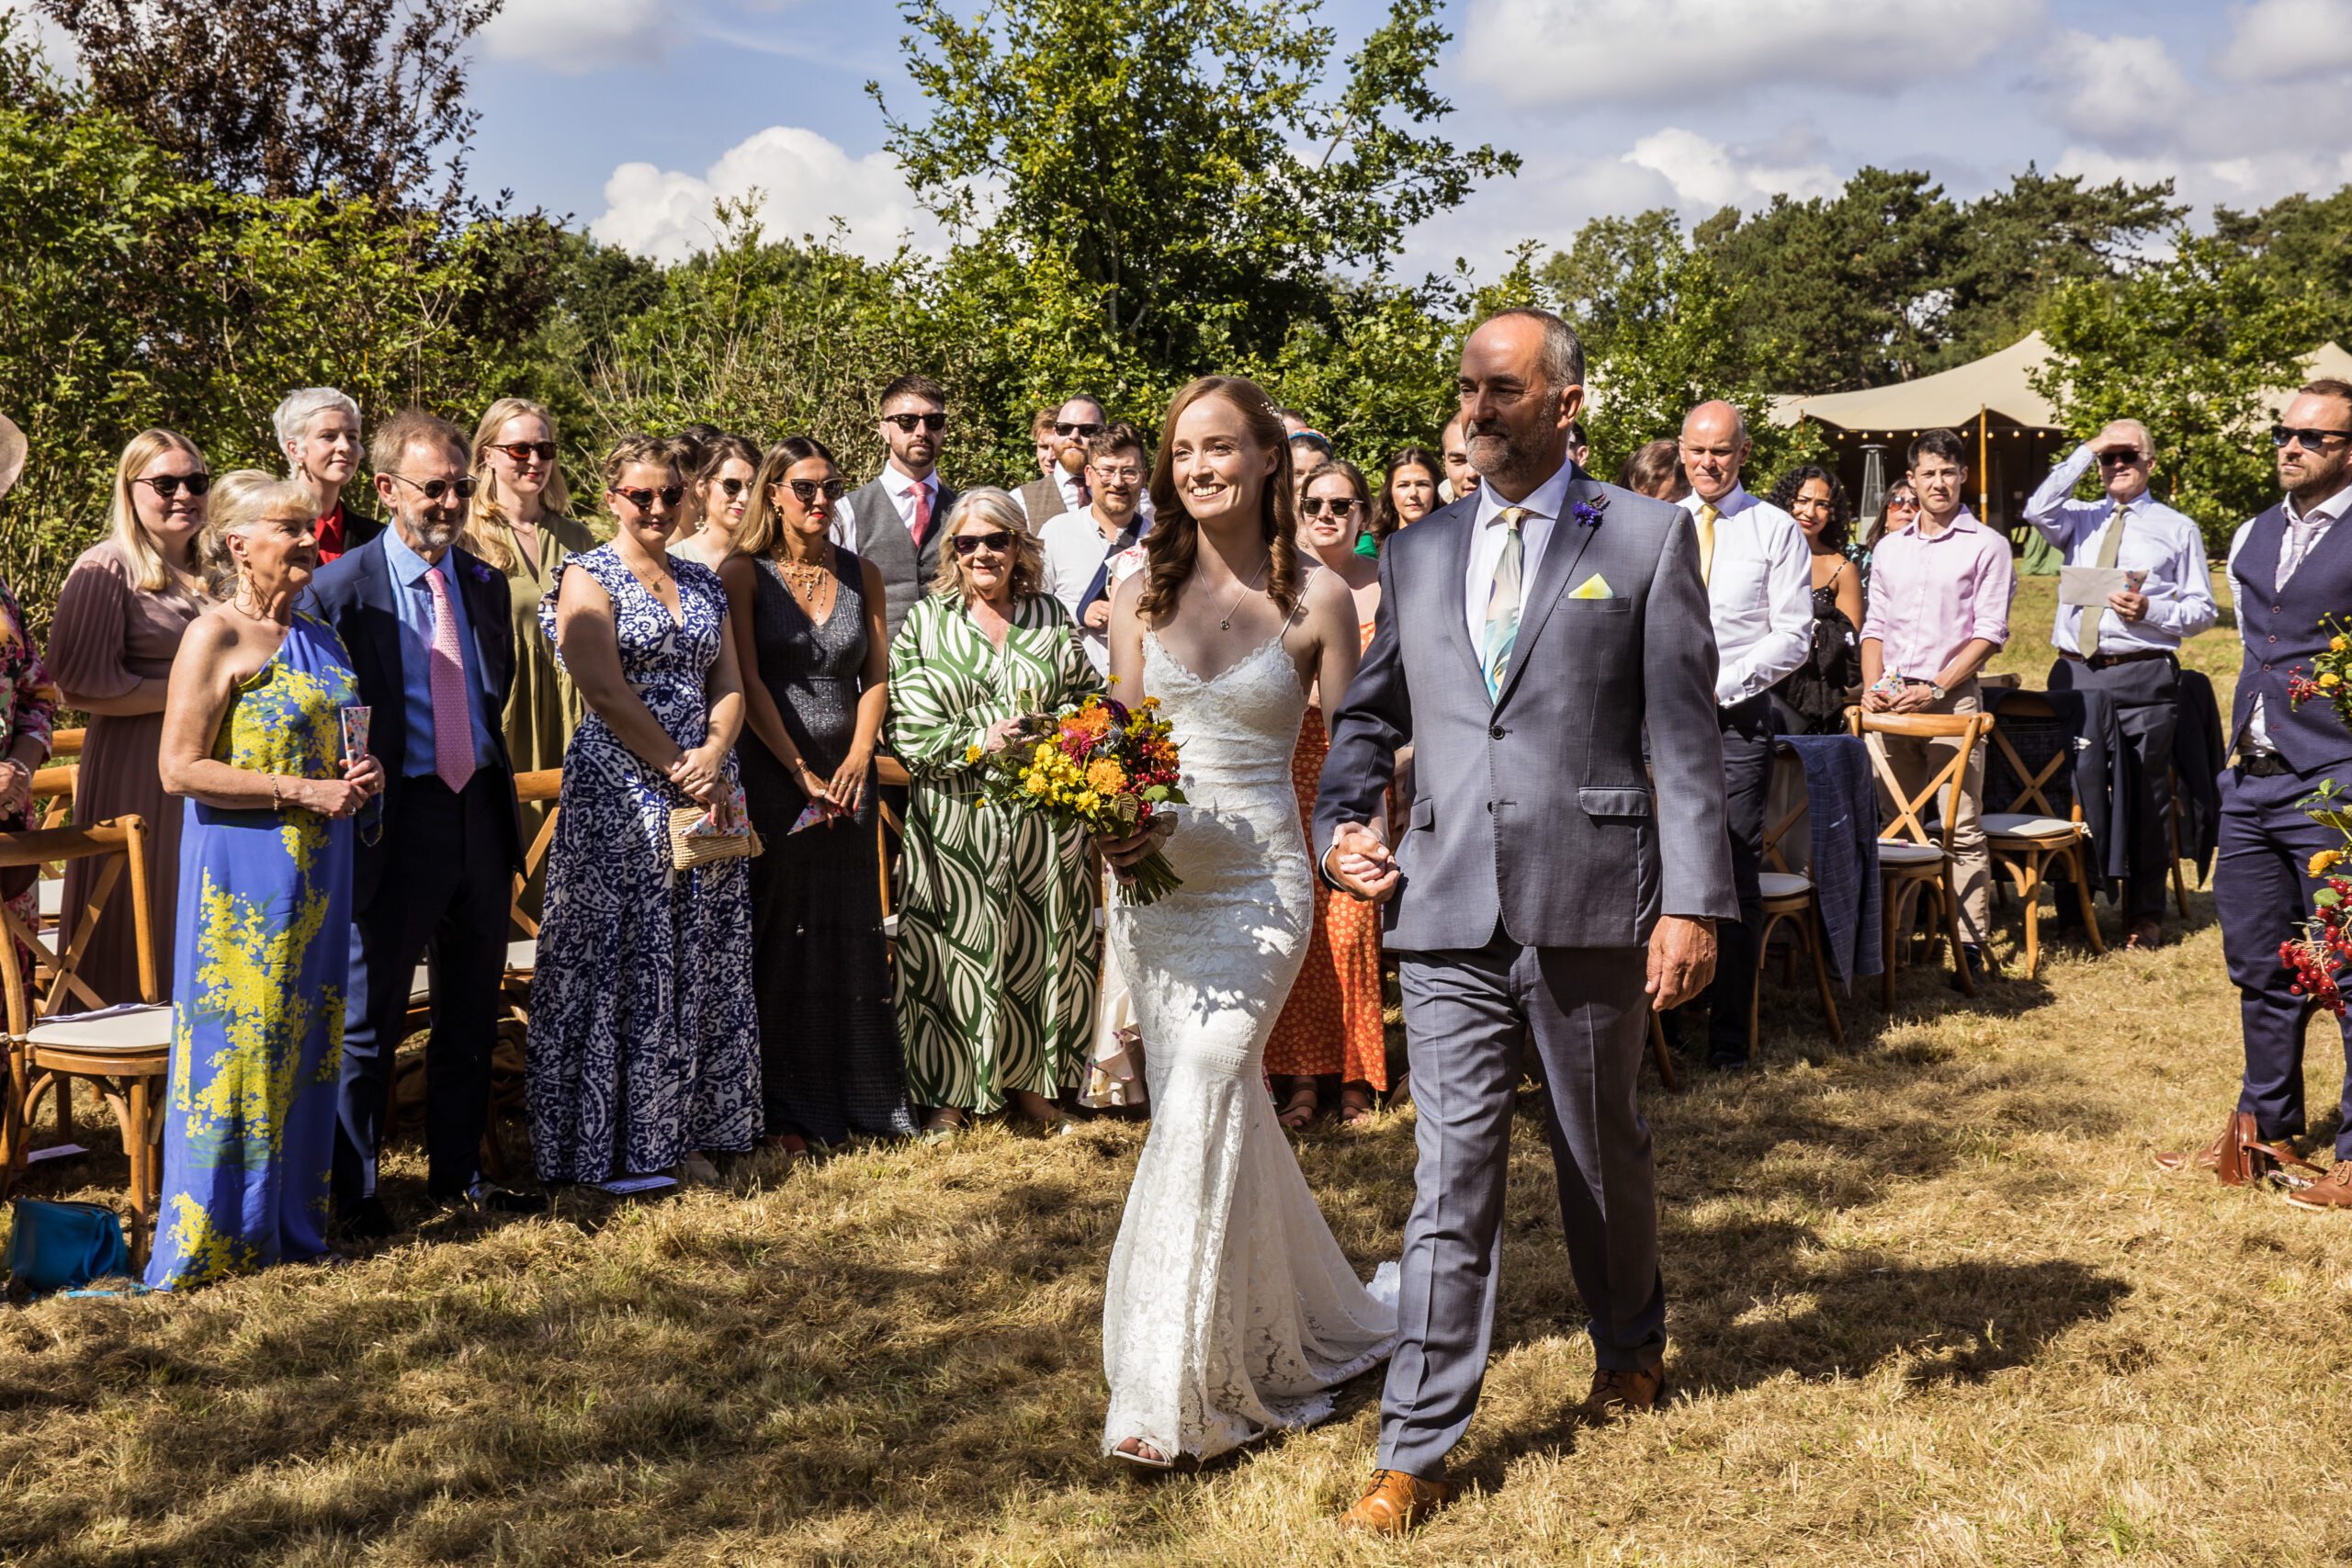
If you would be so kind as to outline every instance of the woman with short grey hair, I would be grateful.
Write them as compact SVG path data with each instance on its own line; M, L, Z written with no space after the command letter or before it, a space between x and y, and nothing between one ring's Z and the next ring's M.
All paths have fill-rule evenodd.
M288 463L288 478L309 488L318 510L317 549L321 564L331 562L380 533L381 522L364 512L350 508L342 497L345 486L359 467L362 450L362 421L357 404L341 390L317 386L298 390L282 400L272 418L278 445Z

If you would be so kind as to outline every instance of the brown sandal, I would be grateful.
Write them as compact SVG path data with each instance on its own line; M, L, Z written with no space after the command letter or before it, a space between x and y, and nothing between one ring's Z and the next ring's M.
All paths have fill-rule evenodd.
M1305 1087L1293 1089L1287 1096L1278 1115L1279 1123L1289 1131L1300 1131L1316 1120L1321 1109L1317 1089L1310 1080Z
M1338 1119L1341 1125L1355 1125L1370 1121L1375 1113L1376 1106L1367 1086L1350 1084L1342 1088Z

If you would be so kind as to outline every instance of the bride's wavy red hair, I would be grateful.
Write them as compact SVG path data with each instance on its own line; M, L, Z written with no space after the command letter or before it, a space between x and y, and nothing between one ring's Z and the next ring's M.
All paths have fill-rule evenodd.
M1177 422L1186 408L1204 398L1220 397L1240 412L1252 440L1277 454L1278 464L1266 479L1260 509L1262 536L1271 554L1266 592L1286 621L1295 611L1303 581L1295 530L1292 465L1282 420L1271 400L1256 383L1243 377L1208 376L1195 379L1176 394L1166 412L1150 485L1155 510L1154 525L1145 537L1146 577L1136 607L1147 619L1162 625L1172 613L1195 570L1199 526L1182 502L1173 476L1172 450Z

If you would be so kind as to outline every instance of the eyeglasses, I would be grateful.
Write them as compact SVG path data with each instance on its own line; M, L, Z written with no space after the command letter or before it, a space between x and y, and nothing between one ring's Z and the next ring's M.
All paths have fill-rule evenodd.
M751 481L738 478L725 478L716 481L725 495L730 499L737 497L744 491Z
M1111 468L1091 463L1087 467L1098 479L1106 483L1132 483L1140 482L1144 473L1139 468L1126 467Z
M2275 447L2284 448L2291 442L2299 443L2304 450L2315 452L2324 450L2328 441L2352 437L2352 431L2291 427L2275 423L2270 432L2270 438Z
M542 463L552 463L557 457L558 447L552 440L535 443L526 442L496 445L493 449L503 453L515 464L520 465L535 457Z
M1301 509L1306 516L1316 517L1325 514L1326 507L1334 518L1343 518L1351 515L1362 507L1362 502L1352 498L1328 498L1309 495L1301 501Z
M641 512L650 512L657 496L665 507L674 508L679 505L684 494L684 487L681 485L669 485L657 490L641 488L628 489L615 487L610 489L608 493L628 501L633 507Z
M460 500L470 499L477 488L477 481L469 476L451 480L438 478L424 481L418 481L398 473L390 473L388 477L419 490L428 501L438 502L452 491Z
M943 431L947 416L943 412L933 412L920 414L912 413L888 414L882 416L884 423L895 425L901 433L911 434L919 427L933 433Z
M1103 430L1104 425L1098 422L1067 423L1057 422L1053 427L1057 435L1066 438L1089 438Z
M1920 503L1917 498L1912 496L1889 496L1884 502L1887 511L1916 511L1919 509Z
M958 557L968 558L983 548L996 554L1005 554L1012 545L1012 536L1010 531L1000 530L981 535L957 535L951 539L952 547Z
M2097 460L2102 466L2137 466L2142 460L2141 456L2136 450L2129 449L2105 451L2097 454Z
M821 482L803 479L786 481L795 496L803 506L813 504L820 491L829 501L838 501L845 492L845 483L837 478Z
M164 475L136 479L131 482L150 485L160 499L170 501L184 485L191 496L200 498L208 493L211 481L208 473L198 472L188 475Z

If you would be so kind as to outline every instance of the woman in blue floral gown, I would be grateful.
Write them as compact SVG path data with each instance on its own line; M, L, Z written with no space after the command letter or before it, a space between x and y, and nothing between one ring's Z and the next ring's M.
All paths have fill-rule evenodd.
M347 653L333 628L291 608L317 565L315 499L305 487L251 469L218 480L201 552L223 599L189 626L174 662L158 758L164 788L185 800L175 940L172 1067L164 1111L163 1198L145 1280L157 1290L184 1288L324 1252L348 957L352 816L381 787L381 764L344 751L341 711L357 699Z
M668 821L673 807L740 798L732 753L744 708L718 574L665 549L684 489L665 443L632 436L605 463L606 497L620 527L614 543L565 559L541 607L542 622L589 708L567 751L533 991L527 1055L527 1091L538 1173L543 1180L598 1182L618 1174L716 1178L707 1155L749 1151L762 1128L760 1045L751 978L751 917L746 861L729 858L686 872L673 869Z

